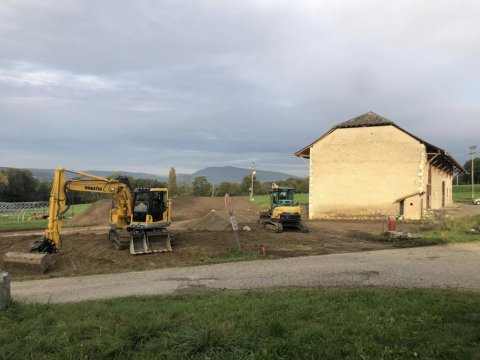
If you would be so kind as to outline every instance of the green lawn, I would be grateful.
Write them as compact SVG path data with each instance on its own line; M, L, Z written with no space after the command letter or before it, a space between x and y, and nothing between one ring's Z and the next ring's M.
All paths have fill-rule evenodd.
M238 359L480 359L480 293L425 290L364 289L350 290L326 289L292 289L276 291L216 292L188 295L132 298L64 305L15 303L9 310L0 313L0 359Z
M471 185L453 185L453 200L457 202L461 202L470 201L472 200L472 191ZM480 184L476 184L474 188L475 196L475 198L480 198Z
M25 215L25 221L19 220L4 220L0 221L0 231L30 230L43 229L47 227L48 223L48 219L34 220L27 220L29 216L35 213L41 213L41 211L31 211ZM76 205L72 205L69 209L64 215L68 218L77 215L82 212L89 208L92 204L78 204ZM69 227L68 220L63 223L63 227ZM48 208L47 211L48 214Z
M255 202L258 206L268 208L270 205L270 196L268 195L257 195L253 197ZM300 204L308 204L309 200L309 194L307 193L300 193L298 194L294 194L294 201L299 203ZM244 198L250 198L245 196Z

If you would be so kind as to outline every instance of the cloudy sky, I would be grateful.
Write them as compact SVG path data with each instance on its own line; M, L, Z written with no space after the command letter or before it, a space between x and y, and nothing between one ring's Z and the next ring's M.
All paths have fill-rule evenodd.
M330 1L272 0L212 1L179 0L173 1L0 0L0 166L25 167L140 171L164 175L172 165L180 172L191 172L209 166L249 166L254 160L261 169L307 175L308 165L291 155L336 124L368 111L376 112L423 139L447 150L463 163L469 145L480 145L480 4L477 0Z

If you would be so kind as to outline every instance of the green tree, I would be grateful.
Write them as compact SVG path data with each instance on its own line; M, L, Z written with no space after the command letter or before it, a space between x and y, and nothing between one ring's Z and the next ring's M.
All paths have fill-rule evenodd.
M463 173L459 178L459 184L471 184L471 160L469 160L465 162L463 166L467 172L468 173ZM474 158L474 183L479 185L480 181L480 157L476 157L478 158Z
M172 197L176 194L177 188L176 172L174 167L171 167L168 177L168 186L169 196Z
M192 196L192 186L186 183L182 183L184 182L181 183L177 185L176 195L179 196Z
M29 170L10 168L3 171L3 182L5 182L5 176L7 180L3 190L2 197L2 201L16 202L33 201L37 200L36 198L39 182L32 174Z
M44 182L41 182L37 191L37 200L40 201L47 201L49 200L52 184L51 182L47 182L43 181Z
M210 184L205 176L200 176L195 178L192 185L193 189L193 195L196 196L207 196L211 195L212 189L212 185Z
M252 182L251 176L245 176L242 180L240 187L241 187L241 194L244 195L249 195ZM254 176L253 187L254 185L254 195L256 194L260 194L261 192L261 184L260 182L256 180L256 176Z
M241 194L241 189L240 184L227 182L221 182L215 189L215 195L218 196L223 196L227 193L232 196L236 196Z
M148 188L164 188L168 186L165 182L153 179L134 179L133 183L131 183L133 188L143 188L141 187Z
M4 201L4 194L8 186L8 178L5 172L3 171L4 170L0 171L0 201Z

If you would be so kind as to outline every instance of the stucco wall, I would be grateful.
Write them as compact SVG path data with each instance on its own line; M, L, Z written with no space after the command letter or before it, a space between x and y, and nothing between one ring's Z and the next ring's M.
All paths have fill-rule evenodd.
M424 179L425 171L425 146L415 139L392 126L378 126L357 128L337 129L315 144L310 149L310 198L309 215L311 219L334 217L369 217L399 213L399 205L396 200L411 194L418 193L426 186ZM414 208L421 209L421 205Z
M442 182L445 181L445 205L447 206L453 204L452 187L452 183L453 177L450 175L432 166L432 175L431 184L432 192L431 205L431 209L438 209L442 208Z
M404 219L413 220L421 220L423 215L423 199L424 195L415 195L404 200L404 211L403 215Z

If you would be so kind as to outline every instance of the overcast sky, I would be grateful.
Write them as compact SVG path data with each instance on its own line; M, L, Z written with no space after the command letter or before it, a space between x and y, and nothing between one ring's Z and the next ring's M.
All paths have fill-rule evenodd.
M448 151L463 164L469 145L480 145L480 1L403 0L353 1L248 0L236 1L148 1L0 0L0 166L25 167L139 171L165 175L172 165L180 172L192 172L208 166L231 166L249 167L254 160L260 169L307 175L309 165L291 155L338 123L371 110L393 121L406 130Z

